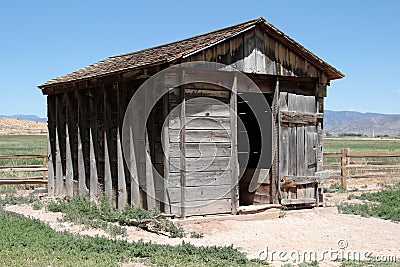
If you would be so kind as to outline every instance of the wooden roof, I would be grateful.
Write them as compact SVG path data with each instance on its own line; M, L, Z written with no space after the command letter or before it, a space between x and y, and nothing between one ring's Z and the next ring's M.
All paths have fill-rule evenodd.
M253 28L258 25L262 25L267 32L289 47L291 49L305 58L312 64L326 73L330 80L342 78L345 76L336 69L324 61L269 23L263 18L259 18L225 28L171 43L130 53L113 56L101 61L78 70L69 74L52 79L38 86L42 89L54 85L93 78L113 74L157 64L168 63L192 54L231 38Z

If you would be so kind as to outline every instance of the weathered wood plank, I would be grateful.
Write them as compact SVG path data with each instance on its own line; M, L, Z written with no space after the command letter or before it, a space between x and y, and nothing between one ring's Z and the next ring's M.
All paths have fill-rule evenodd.
M132 206L140 206L141 202L140 195L139 181L137 165L136 159L134 142L133 135L133 130L134 129L130 128L129 135L129 156L130 154L129 160L131 180L131 202Z
M97 167L96 156L95 152L94 143L97 141L93 135L92 130L92 128L89 129L90 147L90 177L89 194L90 200L93 201L97 200L98 192L97 193L98 187L98 180Z
M48 182L48 180L43 180L42 177L39 177L35 179L27 179L25 178L30 178L28 177L24 177L25 179L3 179L5 178L0 179L0 185L4 185L29 184L47 184Z
M186 143L186 157L188 158L211 157L230 156L231 143L206 143L203 142L199 143ZM180 152L179 143L170 143L169 150L169 157L171 158L180 157Z
M229 143L231 134L230 135L230 130L185 130L185 142L188 143L214 142L217 143ZM170 138L169 142L173 143L173 142L177 143L181 142L179 138L182 132L183 131L175 130L170 130L169 136Z
M63 176L62 163L60 147L59 135L58 126L56 129L56 171L55 190L55 195L57 196L61 196L63 193Z
M231 211L231 200L229 199L221 199L212 201L207 200L203 201L202 200L189 202L186 204L185 211L185 215L188 216L203 214L203 215L212 214L217 214L230 213ZM179 216L182 216L181 211L181 207L179 203L174 203L176 204L171 205L171 213L174 214L179 214Z
M211 186L205 185L207 186L188 187L182 188L184 187L170 187L169 192L171 203L181 203L181 194L183 189L185 192L185 204L189 202L204 200L211 200L209 201L227 198L231 198L231 185L225 185ZM231 206L228 210L231 211Z
M186 187L194 187L204 185L214 186L223 185L231 185L231 173L226 171L212 171L208 172L186 172ZM181 187L180 173L171 173L167 182L168 187Z
M237 78L235 75L234 79L231 93L230 102L230 119L231 139L231 157L230 164L231 170L226 172L231 174L231 202L232 206L231 210L232 214L236 214L239 206L239 166L238 157L237 122Z
M147 205L147 209L151 210L156 208L156 204L155 197L156 197L154 179L153 169L153 165L151 161L150 147L148 135L146 132L146 139L145 143L146 147L146 187Z
M186 161L186 171L190 172L201 171L203 172L208 171L229 171L230 169L230 157L217 157L213 158L198 158L200 159L192 158L187 158ZM179 158L171 158L170 161L170 172L180 172L180 162Z
M179 132L180 152L179 165L174 165L180 167L179 171L180 173L180 179L181 185L180 190L180 194L177 194L178 200L181 206L180 213L182 218L185 218L187 216L186 211L186 172L188 171L186 161L186 144L187 140L186 125L186 117L187 113L190 109L187 111L186 98L186 93L190 94L189 91L187 93L184 86L180 87L181 95L181 102L182 100L180 111L180 128ZM169 197L171 202L174 202L174 194L172 189L170 189L169 192L170 193ZM184 85L185 78L185 72L183 71L181 80ZM170 137L174 134L170 131ZM170 168L170 172L174 172Z
M187 117L186 120L185 130L202 129L217 130L230 129L230 120L229 118L221 117ZM180 122L178 117L170 117L169 120L169 128L172 129L180 129Z
M185 107L186 113L186 117L209 117L230 118L230 113L229 106L226 106L228 105L221 103L223 102L217 104L215 99L213 102L212 100L212 104L205 103L201 103L200 101L196 99L195 101L188 101L188 102ZM175 110L177 111L173 110L170 115L173 116L179 116L180 109ZM229 97L229 92L228 90L226 97Z
M68 197L72 197L73 195L73 165L70 140L69 131L69 127L67 123L66 128L66 176L65 180L66 186L66 194Z
M48 193L49 197L53 197L54 195L55 184L54 167L52 152L52 148L50 140L50 136L48 134L48 168L47 177L48 183L47 187L48 189Z
M119 128L117 131L117 157L118 177L118 186L117 184L118 190L118 196L117 194L118 201L117 199L118 205L118 209L124 209L127 204L127 192L125 174L123 158L121 142L121 138Z
M284 205L288 205L305 204L314 204L316 203L316 199L312 198L300 198L296 199L281 199L281 204Z

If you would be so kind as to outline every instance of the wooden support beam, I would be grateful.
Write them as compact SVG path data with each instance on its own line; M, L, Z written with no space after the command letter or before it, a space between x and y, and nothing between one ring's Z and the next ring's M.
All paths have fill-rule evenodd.
M90 90L89 97L90 120L89 133L89 156L90 160L89 166L90 170L89 193L89 197L91 201L96 201L99 194L98 190L99 184L98 178L97 163L98 155L97 151L98 143L97 133L98 129L97 120L97 106L95 103L95 92Z
M56 127L56 171L55 190L55 195L57 196L61 196L63 193L63 177L62 162L61 155L59 138L58 127Z
M69 131L69 127L67 123L66 128L66 176L65 180L66 186L66 194L68 197L72 197L73 195L73 164L71 150L70 140Z
M79 194L86 195L88 190L86 186L86 179L85 168L83 151L83 147L80 130L80 127L78 127L78 133L77 131L78 139L78 190Z
M104 157L105 162L104 164L105 168L104 175L104 179L105 195L111 200L113 196L112 187L112 181L111 168L109 150L108 145L109 147L109 142L107 134L107 129L105 129L104 134L104 143L105 141L104 148Z
M85 137L86 131L85 127L86 121L86 106L85 99L86 97L84 92L78 92L78 127L77 131L78 143L78 190L79 194L86 195L88 194L88 191L86 183L86 170L84 154L84 145L83 143L86 138Z
M133 131L132 127L130 127L129 132L129 148L130 156L129 160L131 177L131 202L132 206L140 206L141 203L140 198L139 178L138 175L137 163L136 159L134 142L133 135Z
M112 122L111 117L112 114L111 99L110 91L104 88L104 100L103 98L104 104L104 169L105 167L104 174L104 187L105 195L112 201L113 195L112 175L111 168L111 160L110 156L111 140L112 140L110 135L111 133Z
M273 120L272 125L273 129L272 151L272 164L271 169L272 173L271 178L271 199L273 204L279 204L279 192L281 176L280 171L279 160L280 138L280 134L281 130L280 129L281 125L280 116L280 89L279 80L277 79L275 84L274 95L272 105L272 115Z
M231 187L231 214L237 214L239 205L239 172L238 151L237 128L237 115L238 117L237 110L237 78L236 74L233 78L233 82L230 99L230 113L231 145L231 158L230 162L231 166L231 182L232 180Z
M48 135L48 169L47 178L48 183L47 185L49 198L54 196L55 185L54 166L52 152L52 148L50 140L50 135Z
M97 140L94 137L92 128L91 127L89 131L90 143L90 180L89 193L90 201L96 201L96 199L98 195L98 178L97 167L95 150L94 145Z
M342 149L341 168L341 184L344 190L347 190L347 179L349 176L349 171L347 167L347 164L348 166L350 160L348 156L351 149L345 148L343 149Z
M146 183L147 203L147 210L151 210L156 208L155 197L155 187L153 173L153 167L151 159L150 148L148 134L146 131L145 135L146 141L145 139L146 151Z
M179 134L180 140L180 168L181 190L181 202L180 200L181 208L181 218L186 218L186 162L186 142L185 133L186 115L186 111L185 104L186 106L185 91L185 87L181 86L180 90L181 94L181 101L182 101L181 105L180 116L180 130ZM185 71L182 71L182 77L181 75L182 84L184 84Z
M122 209L126 207L127 203L127 192L125 175L124 164L121 140L120 130L118 128L117 135L117 157L118 177L118 186L117 184L118 190L118 209Z

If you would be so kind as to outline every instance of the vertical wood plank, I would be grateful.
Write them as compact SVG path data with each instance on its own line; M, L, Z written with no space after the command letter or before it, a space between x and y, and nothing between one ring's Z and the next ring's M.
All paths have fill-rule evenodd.
M164 95L163 99L164 115L163 117L165 118L163 126L162 144L164 155L164 212L169 213L173 212L172 211L169 195L170 167L170 153L169 130L169 93L168 93Z
M88 194L88 190L86 184L86 177L85 160L83 150L83 142L85 134L85 128L84 130L85 120L85 116L86 112L85 108L85 94L78 92L78 128L77 132L78 138L78 190L79 194L84 195Z
M48 190L48 195L49 197L53 197L54 195L55 185L54 166L52 151L51 141L50 136L50 132L49 130L48 141L48 169L47 176L48 184L47 183Z
M237 128L237 78L236 74L233 78L233 84L231 92L230 103L230 113L231 145L231 158L230 162L231 166L231 178L232 182L231 187L231 199L232 211L231 209L232 214L237 214L237 210L239 206L239 170L238 153Z
M73 195L73 163L71 149L70 139L69 132L69 127L67 123L66 128L66 176L65 180L66 188L66 194L68 197L72 197Z
M111 145L111 132L112 122L111 118L112 114L111 99L110 91L106 88L104 88L104 94L103 98L104 104L104 162L104 186L105 194L111 201L113 198L113 191L112 180L111 163L110 151Z
M137 165L133 135L133 130L130 126L129 135L129 148L130 156L129 160L131 177L131 202L132 206L140 206L141 201L140 200L140 193L139 182Z
M118 209L122 209L126 207L127 203L127 194L126 183L124 166L122 150L120 130L118 128L117 135L117 152L118 172Z
M185 133L186 115L185 100L186 102L185 95L185 87L183 86L182 85L180 89L181 93L181 101L182 99L180 114L180 169L181 191L181 217L184 218L186 217L186 211L185 207L186 203L186 142ZM182 84L184 84L184 81L185 73L183 70L181 80L182 78Z
M83 147L80 130L80 127L78 127L78 174L78 190L79 194L86 195L88 190L86 186L86 179L85 168L83 151Z
M89 131L90 145L90 178L89 193L90 201L96 201L96 199L98 195L98 176L97 169L96 156L95 151L94 144L96 140L92 132L93 132L92 128L91 127Z
M280 131L280 110L279 106L280 101L279 96L280 95L279 80L277 79L275 84L274 95L272 105L273 121L273 125L272 156L273 160L272 164L271 187L271 193L272 203L279 203L278 188L280 179L279 164L279 157Z
M62 163L60 147L59 134L58 126L57 124L56 131L56 172L55 191L55 195L57 196L61 196L63 192L63 176Z
M344 148L343 150L342 148L341 165L341 184L344 190L347 190L347 179L349 175L349 170L347 167L348 163L349 165L349 160L348 155L350 150L348 149L350 148Z
M109 150L109 141L107 133L107 129L105 129L104 134L104 138L105 142L104 149L105 161L104 180L105 186L104 184L105 190L105 194L111 201L113 196L112 187L112 181L111 168ZM108 127L106 123L106 128Z
M155 195L155 187L153 173L153 167L151 159L150 146L149 141L148 134L146 131L145 135L146 141L145 140L146 150L146 184L147 202L147 206L148 210L151 210L156 208Z

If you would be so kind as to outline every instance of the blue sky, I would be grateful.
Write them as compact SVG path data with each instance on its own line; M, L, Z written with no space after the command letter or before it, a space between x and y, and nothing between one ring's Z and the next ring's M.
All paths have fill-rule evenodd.
M400 75L400 1L358 1L352 0L320 1L197 1L192 3L188 1L81 1L28 1L15 0L0 2L0 114L34 114L44 117L46 113L46 102L40 91L36 86L54 77L68 73L113 55L137 50L200 34L261 16L323 59L337 68L347 76L343 80L332 81L326 101L326 109L339 110L352 110L364 112L399 113L400 85L396 78Z

